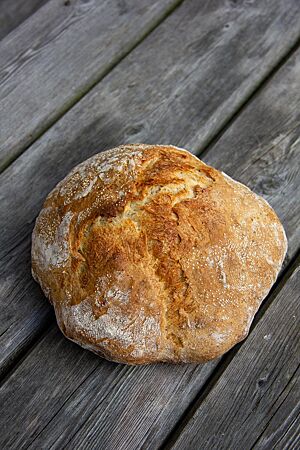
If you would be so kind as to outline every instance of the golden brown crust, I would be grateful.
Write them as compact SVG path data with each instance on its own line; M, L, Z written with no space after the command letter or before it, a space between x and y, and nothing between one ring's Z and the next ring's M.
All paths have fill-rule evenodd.
M173 147L136 144L123 146L94 156L78 166L50 193L37 220L33 235L32 254L32 272L54 306L59 326L68 338L111 360L126 363L139 364L159 361L180 362L203 362L221 355L247 335L253 317L277 276L286 252L287 244L284 230L272 208L262 199L224 174L206 165L187 151Z

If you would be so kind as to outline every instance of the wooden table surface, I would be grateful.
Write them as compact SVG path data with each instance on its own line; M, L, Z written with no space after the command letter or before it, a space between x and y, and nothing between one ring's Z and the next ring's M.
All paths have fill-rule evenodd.
M299 378L300 344L299 335L300 253L300 0L287 0L0 0L0 237L0 449L168 449L300 449L300 393ZM286 260L276 283L255 317L248 338L219 359L203 365L174 365L126 366L105 361L65 339L57 327L52 309L30 274L30 248L32 228L45 196L74 165L100 151L128 142L171 144L187 148L205 161L244 183L268 200L277 212L285 227L289 243Z

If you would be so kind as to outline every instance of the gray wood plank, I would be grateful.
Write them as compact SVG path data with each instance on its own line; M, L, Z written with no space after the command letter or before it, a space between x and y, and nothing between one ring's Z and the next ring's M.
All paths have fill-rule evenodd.
M252 4L246 3L239 6L219 0L203 3L200 9L198 0L190 0L185 2L87 95L0 176L0 197L1 201L0 220L2 231L0 246L0 292L3 299L0 306L1 318L0 343L4 349L0 355L0 371L5 371L7 367L47 324L50 308L31 278L30 269L30 235L35 217L46 194L68 171L73 165L95 153L123 142L138 141L175 144L185 146L195 151L203 146L233 114L247 96L261 81L298 35L300 28L299 4L293 0L288 0L283 7L281 0ZM295 101L299 98L296 91L291 100L295 112ZM292 177L292 189L298 190L297 180ZM294 168L287 167L288 174L294 174ZM295 251L295 247L290 246L290 255ZM292 70L293 77L299 75ZM279 39L284 33L285 39ZM296 240L291 233L290 238Z
M89 376L94 367L89 361L83 362L79 379L69 378L63 371L73 371L73 348L80 352L87 353L62 339L69 348L58 352L50 334L43 339L3 385L4 393L9 392L5 398L12 398L4 412L16 421L9 419L4 438L12 439L20 445L19 435L25 438L25 444L32 441L32 448L51 447L61 448L64 444L74 449L74 444L87 447L91 441L96 448L104 442L112 446L157 448L185 408L194 397L214 368L214 362L203 367L181 366L162 366L161 371L155 366L139 368L131 372L131 368L127 368L116 385L111 381L113 388L107 395L106 378L114 379L114 365L107 364L109 374L101 375L102 360L97 360L100 366ZM22 346L22 341L16 335L21 323L26 323L26 315L43 303L40 295L32 291L28 261L29 254L24 251L28 245L27 231L32 227L32 217L36 214L47 191L74 163L92 154L99 145L101 149L118 143L128 130L127 140L132 140L134 122L121 120L119 113L119 106L130 115L138 107L146 124L146 118L151 117L151 122L139 131L139 140L160 140L161 135L166 142L178 144L194 139L194 150L203 145L202 136L195 126L194 135L190 126L191 114L206 114L199 100L199 80L194 91L190 82L180 93L180 99L185 109L186 133L176 127L176 119L165 130L160 107L155 96L152 108L142 111L142 104L134 101L145 86L145 79L134 78L136 85L125 90L134 91L128 99L118 88L121 79L123 86L131 83L135 73L142 72L145 59L140 60L159 42L161 52L165 51L170 39L173 45L175 38L171 31L177 29L183 17L176 11L99 85L38 142L6 171L0 177L2 200L7 207L13 203L14 208L9 219L2 222L6 245L1 248L9 254L1 269L6 270L2 282L8 298L3 316L12 314L17 323L3 322L10 325L11 338L6 355L12 355L16 344ZM297 103L299 99L299 75L293 62L288 69L290 76L288 80L294 90L286 93L285 100L289 106L289 123L282 122L283 128L277 127L278 134L297 117ZM34 373L38 379L42 378L39 371L60 374L61 378L51 377L43 382L44 399L38 394L27 409L28 399L23 391ZM166 76L177 94L186 73L175 74L169 60L166 66L156 67L155 74L150 72L150 81L158 81ZM281 154L281 158L288 158L292 164L286 163L288 177L292 179L290 186L284 185L283 192L299 192L299 178L292 176L297 143L290 152ZM244 154L232 175L238 177L240 171L252 164L261 170L258 162L265 149L261 147L254 161L250 149ZM184 36L186 40L179 49L182 66L196 56L188 53L189 45L188 37ZM187 2L183 7L185 20L194 20L195 12ZM65 380L75 387L72 396L65 392ZM28 331L31 337L40 326L36 317L36 324ZM233 113L237 104L233 102L227 110L227 118ZM281 84L287 74L281 70L277 83ZM277 200L274 205L285 221L280 209L282 202ZM167 82L168 92L160 91L166 98L173 93ZM231 96L224 84L219 94ZM155 111L161 123L161 128L155 123ZM293 244L289 255L295 254L297 244ZM152 123L156 124L155 134L151 135ZM209 116L213 127L215 115ZM179 35L177 43L181 44L183 36ZM221 77L233 75L224 71ZM152 49L151 58L155 63L155 56ZM204 27L209 17L203 17ZM146 93L148 103L153 98ZM25 368L30 358L30 370ZM57 397L53 399L52 394L55 389ZM23 379L22 387L16 382ZM45 323L49 315L45 312ZM271 113L268 120L274 120ZM133 65L135 72L129 71ZM14 438L6 437L14 433ZM22 243L23 251L18 250ZM16 418L21 411L20 420ZM14 431L8 427L14 425ZM23 266L23 273L18 273Z
M108 392L116 382L117 374L123 371L122 366L114 365L101 360L91 353L83 350L66 340L62 339L57 327L52 327L51 332L44 338L38 344L26 360L26 365L22 364L10 379L10 383L4 383L0 389L1 402L0 427L1 427L0 440L1 448L25 448L33 438L33 432L37 433L51 418L52 408L56 410L63 408L66 399L72 398L73 392L80 388L82 382L90 376L93 372L98 371L100 365L99 375L101 379L101 384ZM36 365L36 361L41 361L41 357L50 362L46 367L41 364ZM44 419L36 415L38 404ZM26 403L27 414L24 414L24 407Z
M216 364L204 366L181 366L163 365L130 367L105 361L62 338L56 327L52 327L51 332L37 344L24 363L19 366L9 379L0 387L0 430L0 448L49 448L53 445L57 448L62 448L73 435L80 432L80 428L96 416L99 424L106 424L108 419L111 425L120 421L120 426L125 427L136 407L137 426L142 423L151 423L153 427L160 428L160 421L174 423L179 416L182 409L187 406L201 384L204 383L212 368ZM108 448L103 441L94 445L92 436L86 448ZM142 440L144 431L142 426L136 429L136 438L140 435ZM110 448L122 448L123 435L121 431L119 435L120 446ZM143 388L137 391L137 379ZM44 429L52 431L44 436ZM178 409L178 395L181 401ZM113 402L116 411L111 407ZM118 392L122 394L117 398Z
M258 450L275 449L279 450L286 449L295 449L299 448L300 440L300 370L298 365L297 371L282 392L277 401L278 409L274 408L265 428L255 443L253 448Z
M0 42L0 169L4 167L19 154L68 109L98 81L123 57L155 27L181 0L141 0L137 2L133 0L120 1L98 0L51 0L32 16Z
M300 312L299 308L300 292L300 268L298 267L251 334L222 375L213 389L205 399L185 428L172 448L177 449L210 449L215 448L250 449L275 418L282 419L275 423L280 430L278 442L296 417L295 403L300 400L299 368L300 364L300 345L299 332ZM271 445L259 448L275 448ZM288 402L288 395L294 398ZM279 448L286 448L280 445ZM297 448L292 446L288 448Z
M276 210L283 222L289 241L289 246L286 263L295 255L295 250L299 248L300 236L299 220L300 216L300 188L299 184L300 176L300 114L299 110L300 94L300 48L282 68L244 110L203 159L208 163L234 177L264 197Z
M38 10L48 0L0 0L0 40L18 26L25 20Z
M287 262L294 256L299 247L299 228L300 206L298 200L300 196L299 158L300 150L299 104L300 98L300 50L298 50L244 110L218 142L208 152L205 157L207 163L213 163L222 169L222 161L228 171L232 176L250 184L264 195L276 209L286 228L290 244ZM45 428L36 441L37 447L43 443L56 448L67 445L67 448L90 448L95 448L101 444L107 449L120 448L158 448L163 440L177 421L178 413L186 410L180 406L191 386L176 375L171 381L173 391L167 390L168 396L173 396L173 401L177 401L176 416L167 404L165 408L150 410L148 416L136 395L137 391L141 396L148 392L151 378L146 382L137 375L132 374L127 382L109 398L102 416L102 402L98 400L98 407L88 408L84 403L83 410L89 413L88 417L75 433L74 438L70 429L63 430L68 419L66 411L60 411L54 418L50 427ZM254 346L251 350L253 365L260 346ZM203 383L197 381L197 389L193 386L193 394L201 389ZM294 382L293 380L282 396L287 395ZM215 408L211 414L206 419L213 422ZM274 327L275 321L264 335L269 335ZM208 364L204 366L212 372L214 368ZM164 378L163 374L156 384L161 384ZM274 174L281 180L274 182ZM287 136L283 145L282 136ZM99 414L106 419L99 420ZM284 363L289 359L287 353ZM87 403L92 400L85 397ZM162 417L162 410L167 415ZM112 422L116 426L112 430ZM234 381L226 380L229 384Z

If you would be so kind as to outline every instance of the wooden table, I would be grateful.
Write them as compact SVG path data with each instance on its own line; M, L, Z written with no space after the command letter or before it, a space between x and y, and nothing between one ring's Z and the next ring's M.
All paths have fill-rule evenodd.
M0 353L0 449L7 449L178 449L299 449L299 369L300 355L299 332L300 142L300 0L151 0L0 0L0 194L1 254ZM204 365L177 365L126 366L105 361L63 338L56 325L53 311L30 274L30 241L35 218L47 193L77 163L98 152L126 142L167 143L188 148L208 163L226 172L266 198L275 209L284 224L289 242L288 254L278 280L255 317L249 337L221 358Z

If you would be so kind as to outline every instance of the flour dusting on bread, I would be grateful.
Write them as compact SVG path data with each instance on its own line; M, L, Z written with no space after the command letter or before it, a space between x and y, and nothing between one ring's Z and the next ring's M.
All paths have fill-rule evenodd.
M179 362L203 362L220 356L247 335L255 313L277 277L287 249L287 240L281 223L268 203L245 186L206 164L185 150L173 146L134 144L122 146L96 155L77 166L50 193L36 222L32 245L32 271L48 298L53 302L59 326L68 338L93 351L112 360L132 364L140 364L160 361Z
M39 231L35 230L33 239L32 252L33 256L37 261L39 265L44 270L48 270L53 267L57 268L65 266L70 256L69 240L70 224L73 217L73 212L67 212L53 232L54 227L52 222L46 222L43 228L43 223L48 215L51 215L51 208L45 208L41 213L39 220L40 227Z
M85 344L94 341L94 349L97 350L97 344L105 343L107 340L116 341L123 347L127 349L132 356L143 354L154 354L157 349L157 340L160 334L160 327L159 320L155 317L146 317L143 307L132 317L125 314L122 308L115 306L109 307L106 313L97 318L94 314L90 299L86 299L79 304L62 308L59 315L59 320L67 335L75 330Z

